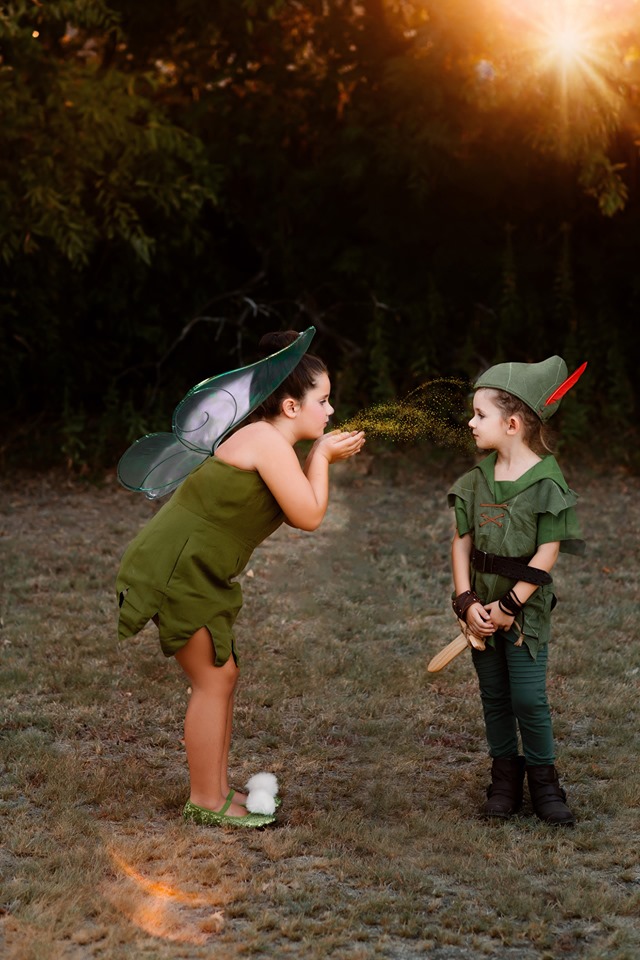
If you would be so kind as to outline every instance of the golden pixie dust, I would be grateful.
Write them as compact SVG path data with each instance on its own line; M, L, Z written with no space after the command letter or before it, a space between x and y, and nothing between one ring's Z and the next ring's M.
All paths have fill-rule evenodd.
M468 397L471 387L467 380L440 378L425 383L409 393L406 397L377 404L357 413L339 426L343 430L364 430L367 437L400 442L410 442L427 438L439 445L468 448L471 439L468 425Z

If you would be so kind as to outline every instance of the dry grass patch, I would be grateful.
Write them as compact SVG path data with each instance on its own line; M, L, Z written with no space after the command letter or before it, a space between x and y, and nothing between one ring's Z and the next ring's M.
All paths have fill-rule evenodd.
M570 477L582 495L581 514L591 546L586 560L560 559L556 577L560 600L555 619L550 688L561 771L580 822L573 831L555 831L532 818L528 809L509 823L487 826L477 816L489 768L474 673L465 654L439 675L428 676L425 663L456 632L449 605L451 517L445 505L446 488L466 465L445 462L435 466L398 454L339 467L327 523L314 535L283 528L257 551L244 577L245 605L237 633L243 660L233 757L237 785L258 769L272 769L281 781L284 802L277 827L250 835L185 826L179 817L188 787L180 732L188 691L175 662L163 659L152 627L124 648L115 641L114 573L123 548L154 507L118 488L111 476L100 486L83 486L53 477L27 477L4 487L0 514L2 702L0 809L3 833L0 953L9 960L169 960L240 957L357 960L478 960L544 960L548 958L634 960L640 953L640 875L637 822L640 788L637 710L640 664L637 641L639 481L629 478Z

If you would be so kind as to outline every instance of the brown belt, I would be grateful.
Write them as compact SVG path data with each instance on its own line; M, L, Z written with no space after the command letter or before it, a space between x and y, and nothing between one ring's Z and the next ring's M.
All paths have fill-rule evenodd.
M516 581L520 580L540 586L552 583L552 577L548 572L541 569L529 566L527 561L532 558L522 557L507 557L484 552L473 547L471 557L471 563L475 570L482 573L493 573Z

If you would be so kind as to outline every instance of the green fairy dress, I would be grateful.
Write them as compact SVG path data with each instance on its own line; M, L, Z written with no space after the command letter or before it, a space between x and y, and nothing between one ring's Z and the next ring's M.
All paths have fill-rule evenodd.
M470 533L476 549L506 557L532 557L541 544L559 541L561 552L582 554L585 548L575 510L578 497L569 487L554 457L546 456L515 481L495 481L495 466L497 453L493 452L455 483L448 495L449 505L455 508L456 526L460 536ZM539 646L548 643L550 635L550 616L554 595L552 583L536 589L508 635L514 641L523 633L525 643L535 660ZM471 567L471 587L486 604L500 598L514 585L514 581L494 573L482 573Z
M138 633L153 616L157 618L161 647L166 657L175 654L200 627L207 626L213 639L216 654L215 663L221 667L231 655L237 660L232 626L242 605L241 585L235 580L245 567L254 549L281 525L285 514L257 472L240 469L212 456L194 470L174 493L172 497L142 529L128 547L122 559L116 582L120 608L118 635L122 641Z

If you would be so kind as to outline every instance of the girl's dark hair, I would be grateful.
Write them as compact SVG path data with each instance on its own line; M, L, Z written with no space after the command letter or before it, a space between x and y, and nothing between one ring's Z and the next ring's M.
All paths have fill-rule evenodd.
M290 397L298 401L302 401L307 392L315 386L322 374L329 374L326 366L321 359L313 355L305 354L290 374L262 404L253 413L252 420L263 419L272 419L280 413L282 400ZM269 332L261 338L258 347L261 357L266 357L288 346L298 338L299 334L294 331Z
M506 419L514 414L519 417L523 424L523 437L525 442L535 453L543 455L552 452L550 431L533 410L519 398L508 392L497 388L492 388L492 398Z

